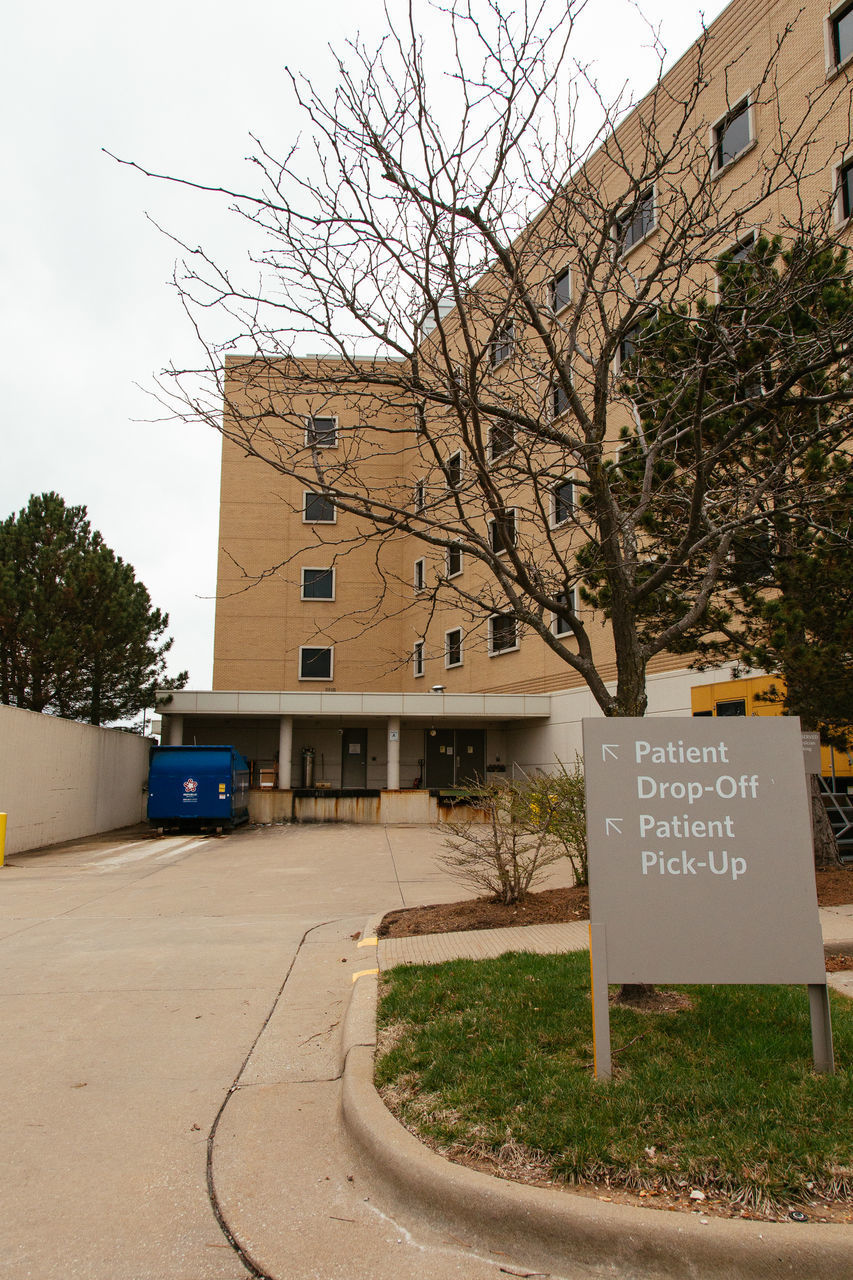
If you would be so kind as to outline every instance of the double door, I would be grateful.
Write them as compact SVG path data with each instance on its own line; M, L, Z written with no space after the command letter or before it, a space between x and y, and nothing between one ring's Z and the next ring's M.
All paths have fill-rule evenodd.
M485 730L435 728L427 731L425 737L424 776L423 786L430 789L441 789L476 785L485 781Z

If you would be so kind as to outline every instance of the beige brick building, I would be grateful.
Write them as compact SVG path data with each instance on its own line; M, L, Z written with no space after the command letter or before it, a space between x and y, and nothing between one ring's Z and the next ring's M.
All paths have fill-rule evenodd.
M479 777L552 766L580 748L580 719L599 710L575 657L584 651L604 683L616 680L612 635L578 595L574 556L585 540L581 497L588 482L568 432L557 430L568 415L593 417L606 378L605 445L615 457L620 427L631 422L630 405L620 397L619 369L654 301L713 297L720 254L746 255L760 235L790 236L807 225L845 239L853 206L853 159L849 73L853 60L853 2L828 9L814 0L735 0L571 178L566 199L558 195L520 233L511 247L524 282L508 297L507 275L496 269L467 280L463 304L435 296L417 355L417 377L401 359L333 357L298 360L232 356L226 364L218 580L213 691L174 694L166 741L232 741L256 763L256 779L287 795L310 779L320 790L377 793L374 816L431 816L417 807L388 809L388 792L453 789ZM691 689L724 681L729 672L690 672L683 658L662 650L648 660L649 714L691 714ZM534 577L528 625L507 608L507 593ZM506 589L487 562L494 551L519 567ZM465 396L489 413L468 412Z

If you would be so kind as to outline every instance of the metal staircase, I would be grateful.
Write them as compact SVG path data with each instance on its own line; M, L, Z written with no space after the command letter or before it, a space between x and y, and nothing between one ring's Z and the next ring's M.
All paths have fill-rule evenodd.
M821 778L821 794L838 846L840 858L846 863L853 863L853 794L828 790L825 780Z

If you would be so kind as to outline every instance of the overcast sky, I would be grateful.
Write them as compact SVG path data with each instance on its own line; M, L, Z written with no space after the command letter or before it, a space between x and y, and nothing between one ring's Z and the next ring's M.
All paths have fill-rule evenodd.
M0 61L2 106L2 310L0 520L25 505L30 494L54 489L70 504L83 504L110 547L133 565L157 606L168 611L174 643L172 670L189 669L191 688L211 687L220 443L212 429L163 420L150 394L159 369L194 362L193 339L169 282L176 249L148 218L193 244L208 244L235 263L245 256L243 227L216 199L148 180L104 155L102 148L151 168L211 183L247 184L251 132L259 135L274 153L284 153L300 125L287 90L284 66L303 71L316 83L332 83L329 48L358 33L374 44L387 23L380 0L277 0L247 0L240 6L215 0L151 0L144 6L124 6L97 0L33 0L8 12ZM627 79L642 93L655 70L641 47L649 41L628 0L590 0L574 56L594 60L610 96ZM644 10L675 57L723 7L721 0L648 0Z

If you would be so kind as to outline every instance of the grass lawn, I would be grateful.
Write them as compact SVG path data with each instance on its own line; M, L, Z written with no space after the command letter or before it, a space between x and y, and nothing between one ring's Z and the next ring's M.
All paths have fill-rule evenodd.
M686 1198L692 1189L739 1210L777 1213L808 1205L809 1217L820 1217L820 1201L845 1201L853 1208L853 1002L832 995L836 1074L828 1077L813 1072L808 1001L805 987L710 986L679 988L690 996L690 1007L667 1014L611 1007L614 1077L607 1083L593 1080L588 955L545 956L514 953L489 961L457 961L437 966L401 966L384 975L376 1083L391 1108L408 1127L455 1158L485 1156L499 1166L568 1183L601 1182L638 1191L669 1191Z

